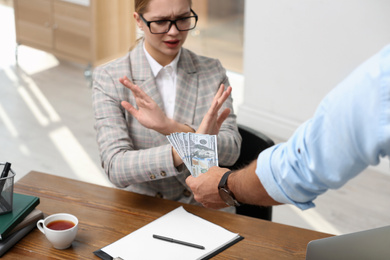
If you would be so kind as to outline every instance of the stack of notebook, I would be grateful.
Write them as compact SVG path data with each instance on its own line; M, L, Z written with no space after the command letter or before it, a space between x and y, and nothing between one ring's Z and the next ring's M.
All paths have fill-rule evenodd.
M43 212L35 208L40 202L38 197L32 196L17 193L13 193L13 207L12 212L7 213L0 215L0 257L8 250L27 234L35 227L38 220L43 218Z

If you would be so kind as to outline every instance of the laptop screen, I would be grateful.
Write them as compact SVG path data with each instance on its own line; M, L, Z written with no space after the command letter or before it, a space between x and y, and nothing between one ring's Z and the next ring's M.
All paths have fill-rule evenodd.
M335 260L339 259L346 260L363 260L372 259L377 260L386 259L386 260L390 259L390 226L382 227L358 232L321 239L310 241L307 247L306 260Z

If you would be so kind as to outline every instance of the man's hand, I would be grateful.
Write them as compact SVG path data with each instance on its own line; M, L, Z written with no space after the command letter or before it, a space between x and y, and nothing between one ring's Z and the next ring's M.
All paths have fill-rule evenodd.
M278 205L282 204L273 199L265 190L256 173L257 160L254 160L247 166L241 169L234 171L229 177L228 185L230 190L234 193L235 197L240 203L254 205L265 206ZM194 198L204 206L208 208L219 209L227 206L223 200L219 197L218 185L224 173L226 173L230 169L213 166L206 173L202 174L195 178L191 176L187 177L186 182L194 194Z
M224 173L230 170L226 168L222 168L215 166L210 168L207 172L195 178L191 176L187 177L186 182L192 191L194 195L195 200L201 203L204 207L209 208L218 209L222 208L227 207L226 203L221 199L219 193L218 189L218 185Z

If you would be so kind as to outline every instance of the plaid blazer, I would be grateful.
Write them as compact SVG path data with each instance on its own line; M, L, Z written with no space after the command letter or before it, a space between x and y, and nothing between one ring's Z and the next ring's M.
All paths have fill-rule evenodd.
M184 181L189 173L185 166L174 167L173 163L171 146L165 135L144 127L121 106L121 101L125 100L137 107L132 92L121 84L118 79L126 75L135 84L141 88L163 109L163 102L156 85L155 80L144 52L142 41L135 48L125 56L105 65L95 68L93 76L93 105L97 135L97 142L99 147L102 166L112 183L117 186L134 192L183 202L196 204L192 194ZM192 52L183 48L178 62L177 73L177 90L174 117L176 121L190 126L197 129L208 109L221 83L227 87L229 84L226 72L218 60L196 55ZM222 108L229 107L232 112L223 124L218 135L218 156L220 165L232 165L238 159L241 143L241 138L236 123L236 117L233 112L232 100L230 96Z

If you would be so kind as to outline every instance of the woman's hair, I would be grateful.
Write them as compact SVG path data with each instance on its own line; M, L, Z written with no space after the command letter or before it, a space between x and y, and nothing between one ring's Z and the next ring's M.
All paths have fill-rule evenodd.
M134 3L135 7L134 11L140 14L144 14L146 11L150 1L152 0L135 0Z
M139 14L143 14L147 11L149 4L152 0L135 0L134 3L134 10ZM138 38L133 46L131 46L130 50L134 49L135 46L142 40L144 36L142 36ZM192 6L192 0L188 0L191 8Z
M147 10L149 3L153 0L135 0L134 3L135 7L134 11L140 14L144 14ZM192 5L192 0L188 0L188 1L191 7Z

